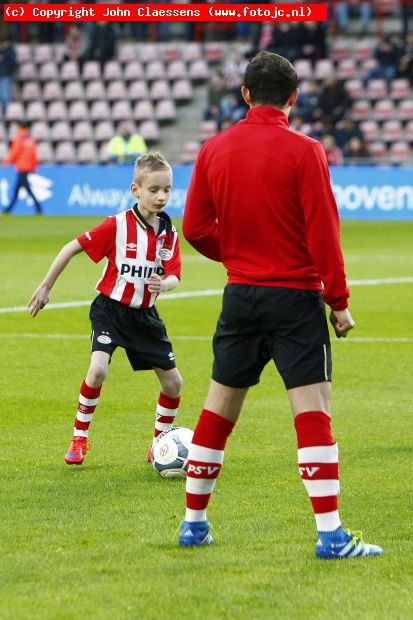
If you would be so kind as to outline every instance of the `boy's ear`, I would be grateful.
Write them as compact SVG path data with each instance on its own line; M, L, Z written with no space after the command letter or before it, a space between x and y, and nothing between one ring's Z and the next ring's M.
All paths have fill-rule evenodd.
M139 186L137 183L133 182L132 181L130 188L131 193L136 197L139 197Z

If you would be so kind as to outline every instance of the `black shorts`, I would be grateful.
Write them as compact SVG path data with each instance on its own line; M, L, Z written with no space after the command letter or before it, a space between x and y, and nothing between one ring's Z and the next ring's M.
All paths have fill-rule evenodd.
M174 356L171 343L167 336L165 326L154 306L146 309L131 308L100 293L92 303L89 316L92 326L92 351L104 351L111 356L117 347L124 348L133 370L148 370L155 367L168 370L176 367Z
M287 389L331 380L332 363L330 342L324 303L321 292L282 288L233 284L227 285L224 291L222 310L213 340L214 360L212 378L221 384L233 387L248 387L258 383L263 369L270 359L274 361Z

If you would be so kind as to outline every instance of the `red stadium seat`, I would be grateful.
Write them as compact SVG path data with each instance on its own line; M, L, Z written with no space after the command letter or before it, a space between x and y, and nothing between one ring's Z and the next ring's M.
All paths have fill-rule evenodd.
M340 79L346 79L353 78L357 77L358 73L357 65L355 60L351 58L347 58L339 61L337 68L337 77Z
M104 84L101 80L92 80L86 84L85 93L85 97L87 101L92 101L101 100L106 98L106 90Z
M54 142L70 141L72 137L72 133L70 125L67 121L59 121L52 125L50 133L50 139Z
M353 49L352 56L357 60L365 60L373 58L375 48L378 42L375 40L372 41L367 39L362 39L364 40L357 41Z
M199 132L197 136L199 140L204 141L214 136L218 133L218 129L216 121L211 120L209 121L205 121L201 122Z
M109 101L115 101L128 99L128 91L123 80L116 80L108 83L106 96Z
M408 143L403 141L399 141L391 144L390 149L390 158L393 163L402 163L411 158L411 151L410 147Z
M66 141L58 144L55 149L55 159L57 163L73 164L77 163L76 151L72 142L70 141Z
M354 102L351 109L351 114L352 118L356 121L360 121L370 119L372 111L371 103L367 100L360 99Z
M375 105L373 112L373 116L375 120L381 121L388 120L396 117L396 110L393 102L389 100L379 100Z
M161 123L166 123L175 122L177 114L175 105L172 100L162 100L157 103L155 107L155 118Z
M173 43L167 43L162 51L162 58L168 63L170 63L179 59L181 54L180 49L177 44Z
M61 100L63 97L63 90L60 82L56 81L45 82L43 89L43 100L46 102Z
M335 75L335 70L333 62L329 59L318 59L315 63L314 77L317 79L322 80L332 75Z
M390 92L390 97L395 100L401 100L413 95L410 85L409 80L403 78L394 79L391 83Z
M351 99L359 99L363 97L365 93L365 88L362 80L358 79L349 79L344 84L346 91Z
M130 100L135 101L143 100L145 99L149 99L149 91L147 82L143 80L137 81L132 81L128 89L128 96Z
M78 81L70 81L66 83L64 89L63 98L68 102L83 99L85 95L84 87L82 82Z
M171 90L168 81L164 80L155 80L152 84L150 88L150 99L154 101L158 101L164 99L170 99L171 95Z
M193 97L193 91L192 86L190 81L186 79L178 80L172 84L172 89L171 94L172 98L177 104L181 103L185 103L191 101Z
M155 119L155 113L153 105L151 101L143 100L136 103L134 107L133 117L136 121L151 120Z
M331 45L330 54L330 58L334 61L343 59L347 59L351 54L351 52L348 43L343 41L333 41Z
M32 101L27 104L26 113L26 120L29 122L43 120L47 118L46 111L46 107L43 101Z
M381 141L377 141L375 142L371 142L368 147L368 151L371 157L375 159L382 159L386 157L387 153L387 151L385 143Z
M181 159L181 164L192 164L195 160L198 154L202 144L198 141L188 141L184 143Z
M362 133L364 140L368 142L375 141L379 140L381 136L381 133L377 122L375 121L367 120L360 123L360 130Z
M375 58L371 58L365 60L361 62L360 69L360 76L361 78L365 78L369 72L373 69L377 68L378 64L378 62Z
M405 139L411 143L413 143L413 120L409 120L411 121L407 122L404 135Z
M307 59L299 59L294 62L294 66L299 80L308 79L314 79L314 74L311 62Z
M146 120L139 125L139 131L140 135L144 138L146 142L151 143L156 143L159 139L159 130L157 122L153 120Z
M87 141L94 140L94 133L92 125L88 120L80 120L74 124L72 133L72 137L75 142Z
M403 137L403 133L402 126L399 120L388 120L383 123L382 130L382 139L386 142L392 142L401 140Z
M375 100L382 99L387 97L387 82L383 79L372 79L368 81L366 91L366 96L371 100Z
M61 101L52 101L48 106L47 113L47 117L50 122L62 120L67 120L68 116L68 111L67 107L65 103Z
M407 99L400 102L398 108L398 117L402 120L408 121L413 119L413 100L411 100Z
M215 63L219 62L223 59L225 51L225 44L218 42L207 42L204 47L204 56L208 63Z

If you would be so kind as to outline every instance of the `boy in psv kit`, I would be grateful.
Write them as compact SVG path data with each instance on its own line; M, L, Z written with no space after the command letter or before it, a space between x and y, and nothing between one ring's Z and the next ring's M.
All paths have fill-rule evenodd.
M179 283L181 264L178 237L169 217L163 212L170 196L172 181L172 169L161 153L149 153L136 159L131 191L138 201L132 209L107 218L101 224L65 245L55 259L48 273L29 301L29 311L34 318L48 302L50 291L59 276L73 257L84 250L95 263L106 257L106 265L96 288L99 292L90 309L92 351L89 369L81 386L73 437L65 457L67 464L82 464L88 447L88 428L99 399L102 384L106 377L111 357L117 347L123 347L134 371L153 369L162 385L156 408L155 435L172 427L178 410L182 380L176 367L172 346L154 303L159 293L174 289Z

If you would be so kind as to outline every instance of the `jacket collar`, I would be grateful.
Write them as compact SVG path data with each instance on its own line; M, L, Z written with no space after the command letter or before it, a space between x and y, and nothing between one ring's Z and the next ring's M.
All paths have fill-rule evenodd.
M245 121L249 123L260 124L267 124L271 123L276 125L288 127L289 123L287 115L282 111L274 107L267 105L259 105L248 110Z

